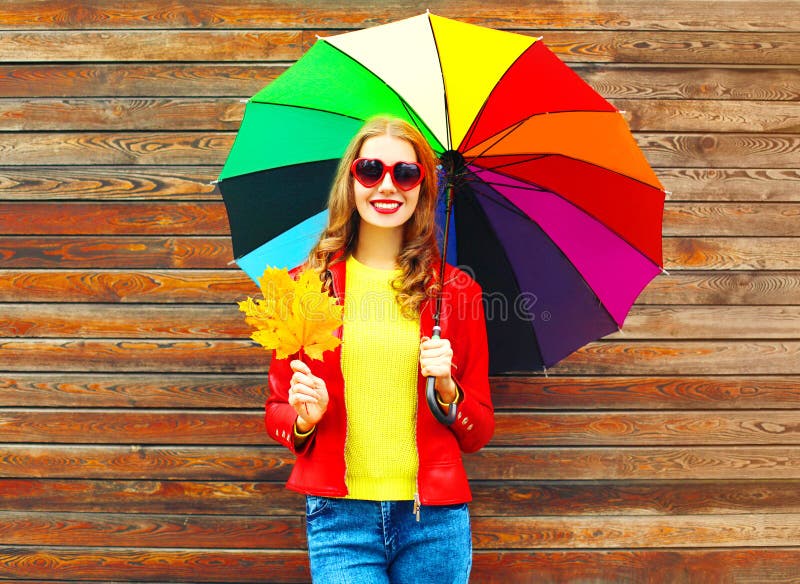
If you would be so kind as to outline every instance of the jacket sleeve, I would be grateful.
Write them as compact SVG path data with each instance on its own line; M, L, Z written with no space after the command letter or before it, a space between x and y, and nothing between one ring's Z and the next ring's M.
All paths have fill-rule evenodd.
M453 378L463 395L463 400L459 403L457 418L451 427L463 452L475 452L487 444L493 435L495 426L493 405L491 399L488 372L488 345L481 287L473 281L458 294L455 314L451 315L455 320L452 329L458 335L450 340L454 350L454 365Z
M266 401L265 412L265 420L266 430L269 436L286 447L297 456L307 453L315 438L316 431L307 439L300 450L295 449L294 436L294 425L298 414L288 402L288 393L293 372L290 366L291 358L277 359L273 350L268 378L269 382L269 396Z

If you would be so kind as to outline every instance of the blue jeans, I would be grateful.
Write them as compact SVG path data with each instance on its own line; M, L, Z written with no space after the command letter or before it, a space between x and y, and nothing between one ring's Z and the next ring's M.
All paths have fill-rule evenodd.
M472 561L472 546L469 513L467 504L421 507L419 521L413 511L413 501L396 501L384 502L307 496L306 503L309 556L313 582L324 584L350 583L355 584L400 583L463 584L468 582Z

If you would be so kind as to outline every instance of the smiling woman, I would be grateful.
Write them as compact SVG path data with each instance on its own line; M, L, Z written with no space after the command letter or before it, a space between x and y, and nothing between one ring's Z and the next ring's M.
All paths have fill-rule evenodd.
M453 306L472 304L482 308L480 287L467 275L448 265L440 282L435 220L437 185L434 154L421 133L405 121L379 117L367 122L350 143L341 160L329 200L329 222L303 269L318 272L322 285L344 305L341 347L326 353L322 363L272 357L266 419L268 432L298 456L287 487L307 495L307 529L312 576L318 582L467 582L471 566L471 534L467 503L471 497L459 451L474 451L487 444L495 425L488 384L488 352L483 311L451 311L442 324L442 339L422 336L432 329L433 295L446 282ZM433 377L439 407L444 414L458 402L465 423L445 427L429 411L425 396L426 377ZM449 549L449 562L430 561Z

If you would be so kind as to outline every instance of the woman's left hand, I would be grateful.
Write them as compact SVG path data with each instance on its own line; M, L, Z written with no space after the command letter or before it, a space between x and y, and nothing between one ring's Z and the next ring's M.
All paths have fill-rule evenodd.
M454 402L458 396L457 387L451 375L453 351L449 339L432 339L424 335L421 339L419 360L421 373L424 377L436 377L436 389L442 401L448 403Z

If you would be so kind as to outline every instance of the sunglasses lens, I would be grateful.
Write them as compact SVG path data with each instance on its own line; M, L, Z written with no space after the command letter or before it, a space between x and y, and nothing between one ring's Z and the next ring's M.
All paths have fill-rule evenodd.
M393 169L393 180L398 187L404 190L409 190L417 185L421 180L421 167L415 163L408 163L402 162L395 165Z
M382 161L375 159L360 159L355 166L355 176L360 183L366 187L374 186L376 184L383 178L384 168Z

